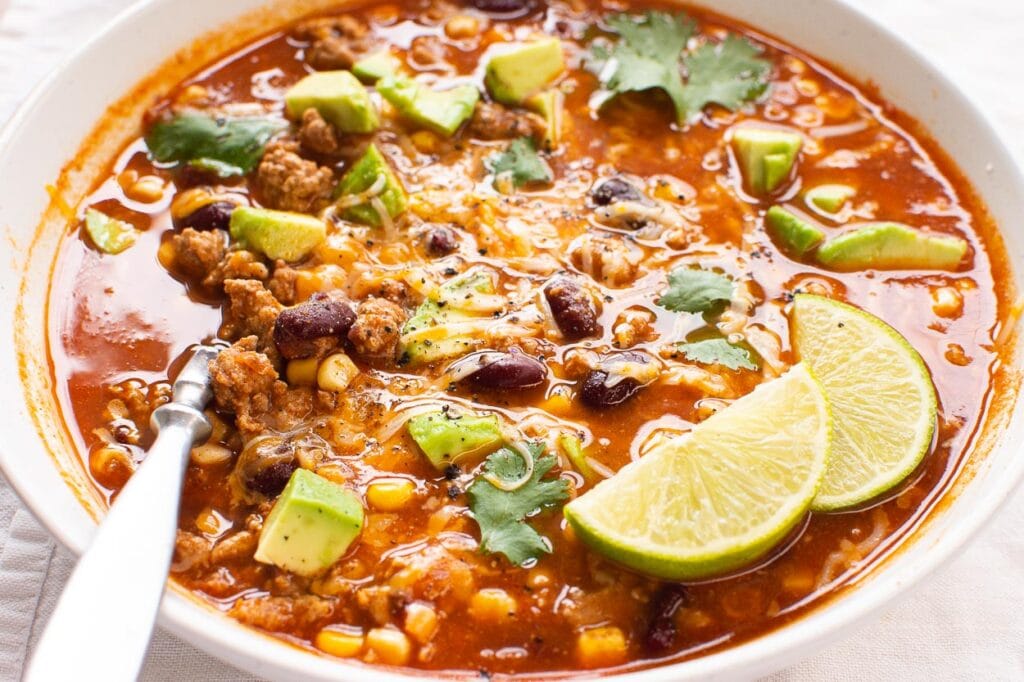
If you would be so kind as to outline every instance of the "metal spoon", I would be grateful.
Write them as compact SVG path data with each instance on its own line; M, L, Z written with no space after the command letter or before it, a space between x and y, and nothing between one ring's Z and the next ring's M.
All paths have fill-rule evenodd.
M135 680L146 655L174 549L182 482L192 446L208 437L212 427L202 411L211 398L209 363L221 349L199 345L174 382L173 401L154 409L150 423L158 435L142 464L117 497L87 550L81 557L44 632L23 678L26 682L48 682L77 679L101 679L111 682Z

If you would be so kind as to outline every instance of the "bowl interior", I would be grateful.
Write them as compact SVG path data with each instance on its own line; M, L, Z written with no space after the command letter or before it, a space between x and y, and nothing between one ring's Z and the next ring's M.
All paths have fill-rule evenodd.
M187 12L174 0L148 0L128 11L41 85L0 136L0 224L8 239L8 266L0 270L0 322L14 333L0 337L0 389L8 408L5 439L0 448L0 467L30 508L61 542L79 554L87 545L103 502L89 483L54 399L54 379L47 355L47 291L54 255L70 214L134 129L143 109L165 88L221 54L296 16L345 3L329 0L291 0L264 7L263 0L228 0L190 4ZM941 75L894 36L837 0L795 0L781 4L750 0L719 0L696 3L746 22L841 67L856 79L873 81L882 96L914 117L939 141L983 199L1003 233L1013 272L1024 270L1024 235L1013 222L1024 213L1024 185L1014 161L984 116ZM754 676L784 666L827 644L907 590L964 544L1024 476L1024 458L1017 457L1015 444L1024 440L1024 417L1015 401L1020 362L1016 353L1007 367L1014 389L997 398L990 420L951 491L901 548L826 606L780 630L737 647L683 664L633 673L631 679L702 679L712 676ZM176 587L166 594L161 622L175 633L230 662L274 679L356 679L366 672L357 664L342 664L311 655L217 615Z

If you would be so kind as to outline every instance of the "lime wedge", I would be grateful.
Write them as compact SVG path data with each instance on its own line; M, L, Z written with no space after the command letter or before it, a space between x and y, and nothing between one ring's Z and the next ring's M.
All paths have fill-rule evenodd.
M876 497L900 483L916 468L930 448L936 423L936 397L929 374L920 356L900 334L880 319L849 305L816 295L802 294L795 297L792 317L793 345L801 360L809 365L822 384L832 407L835 423L835 434L830 461L818 495L811 508L818 511L830 511L851 507Z
M649 453L565 506L565 514L578 536L594 550L643 573L674 580L700 579L741 567L765 553L783 538L804 515L816 493L826 465L831 437L831 415L821 386L802 363L778 379L764 384L682 436L660 440Z

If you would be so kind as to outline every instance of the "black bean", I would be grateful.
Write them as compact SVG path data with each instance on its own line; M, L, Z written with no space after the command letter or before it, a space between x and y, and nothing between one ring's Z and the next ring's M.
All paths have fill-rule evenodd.
M248 487L252 490L268 497L274 497L281 493L298 465L294 460L279 460L261 469L248 480Z
M470 4L477 9L495 14L506 15L522 15L532 10L536 4L536 0L471 0Z
M438 225L428 230L426 238L426 248L429 254L435 256L442 256L447 255L455 251L458 245L458 237L456 233L452 228L442 225Z
M565 277L560 277L553 280L545 286L544 293L555 321L563 335L572 340L600 334L600 327L597 321L597 313L592 299L576 281Z
M677 634L676 615L681 608L686 605L688 598L685 586L675 584L665 584L656 591L649 602L650 612L650 618L644 640L644 644L648 652L655 655L668 652L675 645Z
M189 227L201 231L217 229L228 230L231 215L237 205L227 201L217 201L202 206L181 221L181 227Z
M596 206L606 206L614 202L629 201L641 201L644 195L632 184L618 177L612 177L593 187L591 191L591 199Z
M643 353L629 351L606 357L600 364L606 368L599 367L590 371L584 380L580 392L580 397L585 404L596 408L609 407L621 404L634 396L644 385L637 379L631 376L625 376L608 385L610 379L614 370L608 368L615 363L626 362L642 364L647 364L652 361Z
M499 358L487 357L489 361L466 378L476 386L486 389L510 390L531 388L543 383L547 375L547 368L545 364L536 358L526 355L514 347L510 352L501 354Z
M291 308L286 308L278 315L274 328L273 337L279 351L284 358L289 359L308 357L316 351L315 341L324 338L344 339L357 317L349 304L342 300L324 295L316 295L307 302Z

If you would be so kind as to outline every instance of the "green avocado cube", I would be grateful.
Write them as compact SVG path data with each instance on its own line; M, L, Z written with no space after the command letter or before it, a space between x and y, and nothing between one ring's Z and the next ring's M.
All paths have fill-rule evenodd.
M731 143L747 188L756 195L766 195L777 189L788 177L791 172L803 142L801 135L776 129L765 129L749 127L739 127L733 134Z
M851 271L867 269L887 270L914 269L957 270L967 252L967 242L957 237L929 235L902 224L889 222L864 225L831 240L820 247L817 253L818 261L826 267L840 271Z
M352 73L363 82L372 84L388 75L397 74L402 66L400 62L389 50L385 49L374 53L356 62L352 68Z
M537 113L544 118L546 124L543 142L543 147L550 150L557 147L561 142L564 113L564 95L559 89L550 89L532 96L526 102L527 107Z
M785 252L798 257L802 256L820 244L826 238L823 231L809 222L778 206L773 206L766 212L765 223L768 232L776 242Z
M447 410L439 410L414 416L408 423L408 430L410 435L436 469L441 470L450 465L468 457L497 449L504 441L497 415L454 414Z
M517 105L524 103L528 98L541 90L564 71L565 65L561 43L557 38L548 38L526 43L519 44L490 58L486 65L484 82L489 92L495 100L506 104Z
M90 208L85 211L85 230L95 246L105 253L114 255L122 252L134 244L139 233L134 226L124 221L113 218L95 209Z
M473 350L478 344L478 336L471 333L447 333L445 327L450 324L488 316L468 309L460 303L469 299L477 292L490 295L495 292L493 281L487 274L479 271L469 271L439 287L437 298L424 300L403 327L399 347L401 361L412 366L418 366L439 360L463 355ZM438 330L436 335L422 332L432 329Z
M471 117L480 95L475 86L465 85L442 91L435 91L406 77L390 75L381 79L377 84L377 90L384 99L391 103L402 116L417 125L446 136L452 136L463 123Z
M815 207L829 214L833 214L839 211L856 193L855 188L841 184L826 184L814 187L806 191L804 196L809 206Z
M383 176L384 180L383 188L377 195L390 217L394 218L404 211L407 203L406 193L401 183L384 157L375 144L371 144L365 153L346 173L337 188L336 195L341 198L367 191ZM371 203L367 201L345 209L341 215L345 219L377 227L382 224L382 217Z
M279 259L290 262L301 260L326 238L326 223L319 218L305 214L250 207L238 207L232 212L229 224L231 237L247 248L260 252L272 260Z
M308 108L316 109L326 121L333 124L342 133L368 133L376 130L379 124L377 113L366 89L353 74L347 71L322 71L310 74L301 80L288 91L285 96L286 111L290 118L298 120Z
M313 576L327 569L342 557L359 534L364 522L364 511L360 498L351 490L307 470L299 468L294 472L263 525L254 557L259 562L270 564L303 576Z

